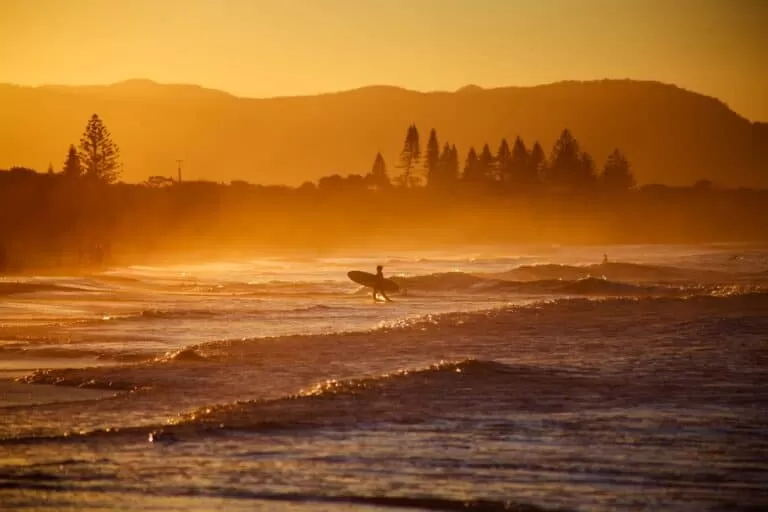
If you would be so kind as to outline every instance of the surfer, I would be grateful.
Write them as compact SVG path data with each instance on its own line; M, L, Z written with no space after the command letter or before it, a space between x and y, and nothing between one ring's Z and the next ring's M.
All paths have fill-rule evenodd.
M391 299L387 296L385 292L376 285L373 285L373 300L376 301L377 299L377 293L381 295L387 302L391 302ZM377 284L385 279L383 275L383 266L378 264L376 275L377 280Z

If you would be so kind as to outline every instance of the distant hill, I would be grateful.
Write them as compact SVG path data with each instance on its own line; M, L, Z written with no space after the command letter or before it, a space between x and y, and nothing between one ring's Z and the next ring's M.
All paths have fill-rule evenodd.
M108 86L65 87L61 86L26 87L0 84L0 169L16 165L45 170L50 161L58 171L70 143L77 143L90 114L99 113L121 148L125 181L142 181L151 175L175 175L176 159L182 159L186 178L225 181L240 179L256 183L294 185L332 173L368 173L377 150L382 152L392 173L409 123L417 123L424 147L429 130L435 127L441 144L446 141L456 144L463 161L470 144L479 149L487 141L495 152L501 138L520 135L529 147L538 139L548 154L561 129L568 127L600 166L614 146L627 154L640 183L688 185L701 178L721 185L768 187L768 124L749 122L716 99L662 83L619 80L557 83L532 87L482 88L470 85L455 92L417 92L389 86L374 86L343 92L313 96L260 99L239 98L223 92L190 85L164 85L145 80L132 80Z

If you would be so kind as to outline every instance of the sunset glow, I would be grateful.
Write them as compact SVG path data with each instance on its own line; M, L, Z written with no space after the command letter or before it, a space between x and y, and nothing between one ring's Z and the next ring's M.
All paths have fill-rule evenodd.
M0 0L0 453L1 510L206 511L215 510L623 510L766 510L768 388L768 0Z
M713 0L569 1L545 0L415 0L285 0L281 1L137 0L128 2L85 0L5 0L0 6L0 81L28 85L51 84L103 84L142 77L165 83L190 83L224 90L240 96L259 97L314 94L376 84L396 85L418 90L454 90L472 82L486 87L607 78L651 79L670 83L722 99L740 114L752 120L768 120L768 67L763 63L768 42L768 2L757 0L717 1Z

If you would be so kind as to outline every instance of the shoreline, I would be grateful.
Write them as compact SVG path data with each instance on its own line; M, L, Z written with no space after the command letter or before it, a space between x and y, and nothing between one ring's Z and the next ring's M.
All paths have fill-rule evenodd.
M308 247L304 249L272 247L268 249L260 247L216 251L200 250L162 251L149 256L145 254L137 257L125 254L117 257L106 264L74 266L68 265L42 265L0 272L0 285L8 285L19 284L13 279L43 277L87 277L105 273L117 268L132 266L165 266L170 265L208 263L219 260L244 260L300 257L331 258L363 253L380 254L384 257L388 255L404 252L464 250L475 251L480 250L513 251L525 248L609 247L636 246L663 246L667 245L725 249L729 248L747 250L768 250L768 241L745 240L741 241L725 240L721 241L711 240L703 242L680 241L676 243L666 242L653 242L615 243L594 241L581 243L539 242L497 242L462 244L438 243L427 247L395 245L373 245L364 243L357 247L314 248Z

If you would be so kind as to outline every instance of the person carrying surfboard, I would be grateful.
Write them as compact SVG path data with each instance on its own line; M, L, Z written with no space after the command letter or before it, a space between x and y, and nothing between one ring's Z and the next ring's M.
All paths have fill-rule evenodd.
M373 297L375 303L379 295L388 302L393 302L389 298L386 293L391 292L397 292L401 290L398 283L383 276L383 268L380 264L377 268L377 273L372 273L363 271L355 270L347 272L347 276L354 282L363 286L373 289Z
M383 289L380 288L378 284L373 286L373 300L376 301L377 299L377 293L381 295L387 302L391 302L391 300L386 294ZM378 264L377 268L376 277L378 282L382 282L385 279L383 275L383 266Z

